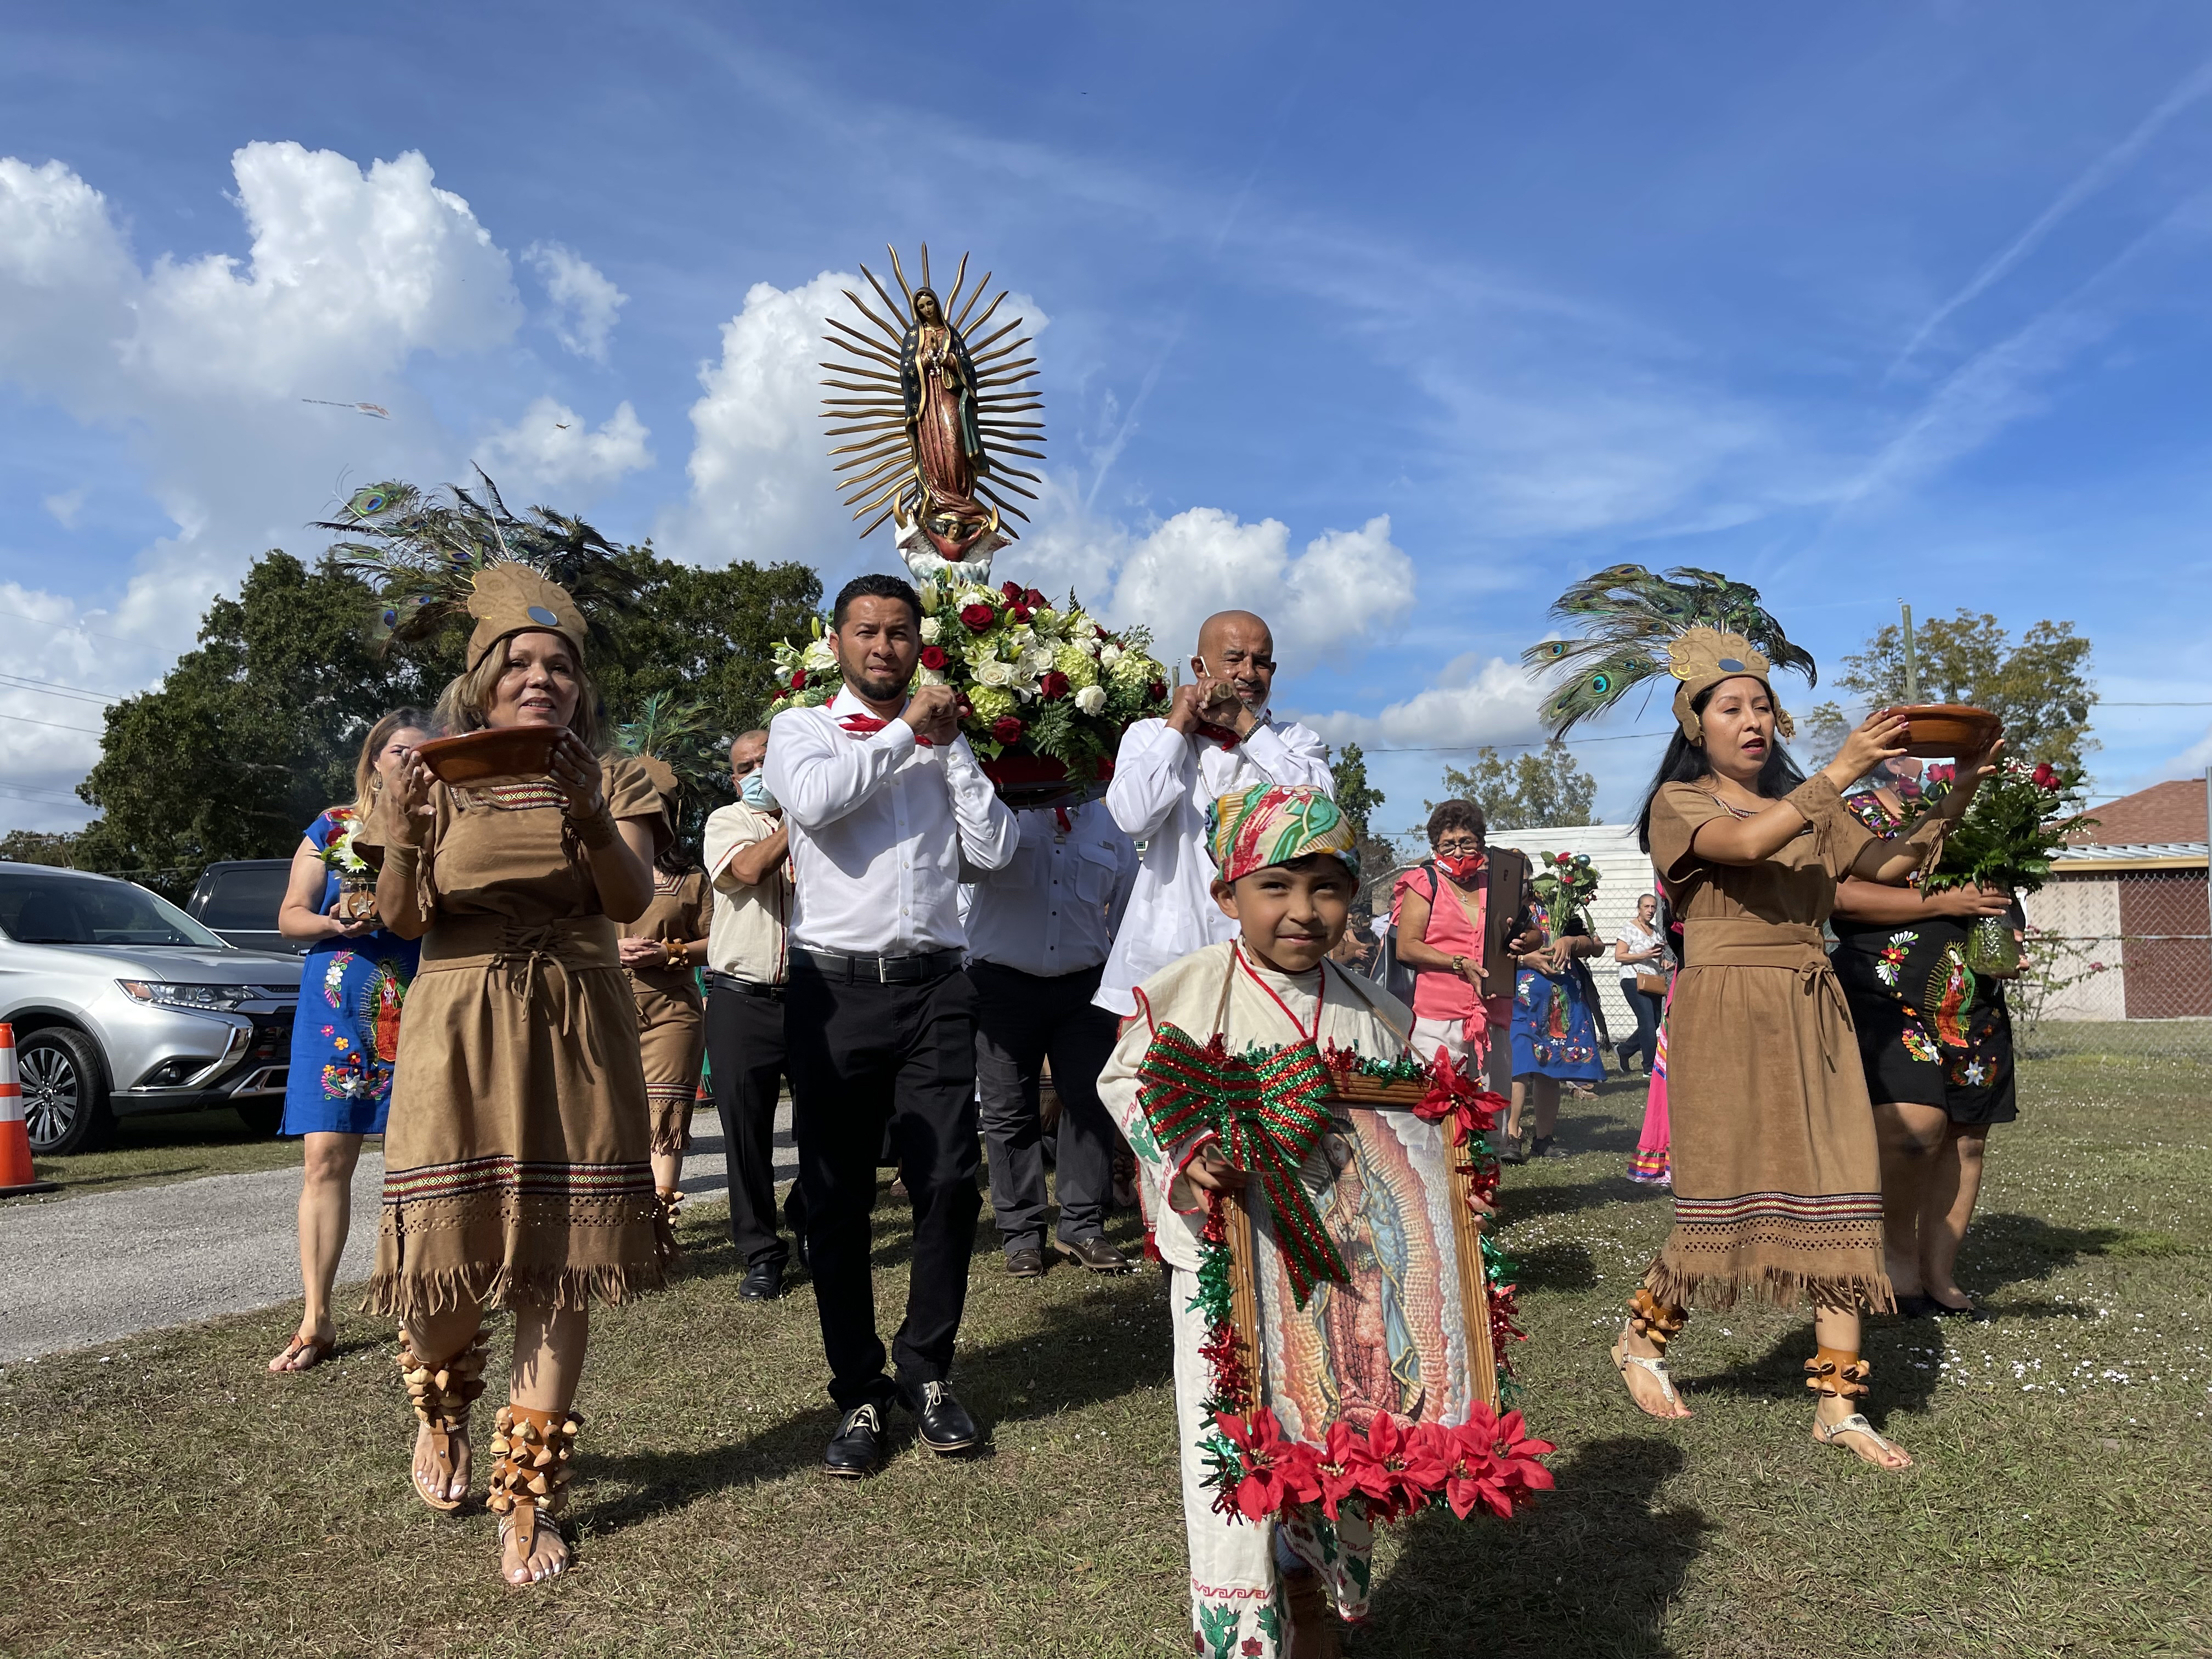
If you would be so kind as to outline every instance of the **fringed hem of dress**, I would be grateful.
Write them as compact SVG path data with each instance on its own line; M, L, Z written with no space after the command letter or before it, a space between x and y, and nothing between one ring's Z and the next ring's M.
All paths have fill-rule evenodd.
M1668 1261L1665 1250L1648 1267L1643 1283L1658 1300L1670 1305L1717 1311L1732 1308L1742 1298L1790 1310L1808 1301L1814 1308L1837 1311L1894 1311L1894 1293L1877 1248L1873 1255L1873 1266L1856 1271L1838 1271L1843 1264L1822 1272L1809 1273L1777 1266L1741 1267L1714 1265L1710 1268Z
M528 1307L556 1310L583 1310L593 1297L609 1304L619 1304L664 1286L666 1277L666 1258L658 1256L646 1263L568 1268L513 1267L506 1264L472 1263L430 1273L379 1273L371 1278L359 1311L405 1320L472 1304L488 1310Z

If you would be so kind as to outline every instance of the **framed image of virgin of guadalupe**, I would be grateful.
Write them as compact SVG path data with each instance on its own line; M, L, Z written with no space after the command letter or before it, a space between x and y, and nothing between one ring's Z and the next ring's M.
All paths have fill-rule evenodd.
M1457 1146L1459 1121L1449 1110L1432 1117L1418 1109L1434 1091L1429 1078L1375 1078L1334 1054L1328 1124L1298 1168L1312 1216L1344 1272L1319 1278L1304 1270L1308 1251L1286 1236L1313 1223L1279 1218L1263 1183L1254 1182L1225 1218L1235 1292L1232 1320L1245 1362L1253 1407L1272 1408L1285 1437L1321 1445L1338 1421L1366 1436L1378 1414L1449 1428L1466 1422L1474 1405L1500 1407L1492 1291L1474 1200L1488 1158L1473 1133Z

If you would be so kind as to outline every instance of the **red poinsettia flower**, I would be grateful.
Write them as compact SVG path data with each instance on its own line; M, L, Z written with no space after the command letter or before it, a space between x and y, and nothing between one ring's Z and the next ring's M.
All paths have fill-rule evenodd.
M1516 1409L1501 1419L1480 1402L1472 1408L1468 1421L1451 1432L1453 1459L1447 1470L1446 1500L1463 1520L1480 1504L1504 1518L1528 1502L1534 1491L1553 1489L1553 1475L1536 1459L1556 1449L1553 1443L1527 1437L1521 1413Z
M1271 1409L1263 1408L1249 1420L1228 1413L1217 1414L1216 1425L1236 1449L1242 1474L1231 1495L1237 1513L1255 1522L1273 1517L1288 1504L1308 1502L1319 1493L1319 1481L1311 1449L1282 1437L1279 1422Z
M998 718L992 726L991 733L994 738L1003 744L1012 744L1020 739L1025 729L1024 722L1015 716L1010 714Z
M988 630L996 622L996 611L992 605L979 601L963 607L959 613L960 620L973 631L979 633Z
M1325 1444L1316 1455L1316 1469L1323 1512L1333 1521L1339 1518L1340 1505L1348 1498L1368 1496L1368 1483L1375 1463L1367 1441L1347 1424L1340 1420L1331 1425Z
M933 671L941 671L946 666L950 659L947 653L940 647L930 644L922 649L920 659L922 666Z
M808 682L808 677L805 670L801 669L793 672L789 683L791 690L797 690L805 689Z
M1057 700L1066 696L1071 690L1071 684L1066 675L1055 670L1048 672L1041 678L1039 684L1039 694L1044 699L1049 701Z
M1010 605L1008 614L1011 619L1018 623L1029 623L1033 618L1033 608L1018 600Z
M1374 1464L1364 1484L1371 1498L1370 1511L1379 1516L1396 1515L1425 1506L1431 1493L1444 1484L1446 1463L1416 1424L1401 1421L1384 1411L1377 1413L1370 1425L1367 1441Z

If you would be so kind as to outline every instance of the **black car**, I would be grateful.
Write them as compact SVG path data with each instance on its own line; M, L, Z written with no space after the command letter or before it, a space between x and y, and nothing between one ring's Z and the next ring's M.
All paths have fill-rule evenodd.
M229 943L241 948L305 955L309 942L289 939L277 932L277 917L290 878L292 860L224 860L206 866L185 907L187 914Z

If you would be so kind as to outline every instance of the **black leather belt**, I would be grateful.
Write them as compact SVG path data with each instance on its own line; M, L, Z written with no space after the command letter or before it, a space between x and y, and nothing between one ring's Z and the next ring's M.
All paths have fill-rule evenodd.
M832 982L859 983L908 984L929 982L962 969L965 952L957 947L900 956L854 955L793 946L789 955L793 966L805 965Z
M786 987L781 984L769 984L748 981L715 971L710 971L705 975L708 991L727 990L735 994L759 999L781 1000L785 997Z

